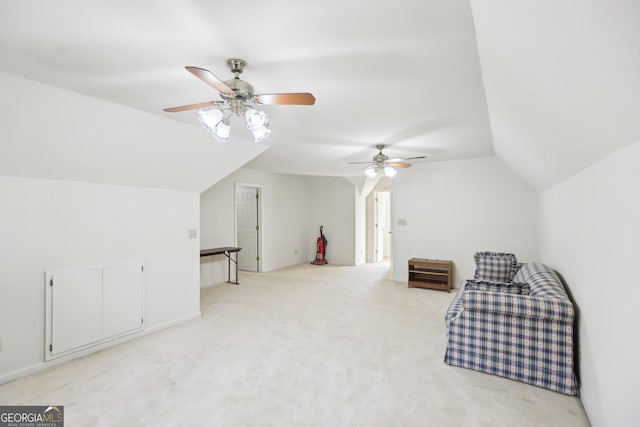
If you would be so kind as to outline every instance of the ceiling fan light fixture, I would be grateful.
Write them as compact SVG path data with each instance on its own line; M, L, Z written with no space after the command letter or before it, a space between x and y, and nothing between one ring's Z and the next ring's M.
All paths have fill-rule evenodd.
M263 140L270 135L271 131L269 128L269 120L267 114L261 110L257 110L250 107L246 109L245 116L247 127L253 134L255 142L259 142Z
M197 111L197 118L200 125L214 136L217 140L225 142L229 141L230 137L230 128L229 117L230 115L228 111L223 111L214 107L213 109L201 109Z
M384 175L387 177L392 178L397 175L397 170L390 166L385 166L383 170L384 170Z
M268 117L265 112L261 110L257 110L250 107L246 109L245 116L248 128L251 130L261 127L268 126Z
M392 178L397 175L397 170L390 166L386 166L375 164L377 165L372 165L364 169L364 173L367 178L385 177Z
M364 169L364 173L367 177L372 179L377 177L378 176L377 169L374 167L368 167Z
M252 132L256 142L260 142L270 135L269 120L265 112L251 107L255 105L314 105L316 100L312 93L291 93L255 94L253 86L239 77L247 63L243 59L231 58L226 62L234 76L232 80L223 81L210 71L203 68L192 66L186 66L185 69L205 83L219 92L223 101L211 101L168 108L164 108L164 112L178 112L198 109L197 118L201 125L221 141L228 141L230 137L230 123L229 119L232 114L239 116L244 114L248 129ZM205 109L213 105L220 105L222 108Z
M231 127L227 120L221 120L216 126L213 132L214 137L220 141L226 142L230 140L230 133Z
M206 129L210 132L213 132L213 130L220 120L222 120L223 114L221 110L213 108L215 109L199 109L196 114L197 119L201 126Z
M265 139L270 135L271 131L268 127L260 127L260 128L253 130L254 129L251 130L253 134L255 143L256 142L260 142Z

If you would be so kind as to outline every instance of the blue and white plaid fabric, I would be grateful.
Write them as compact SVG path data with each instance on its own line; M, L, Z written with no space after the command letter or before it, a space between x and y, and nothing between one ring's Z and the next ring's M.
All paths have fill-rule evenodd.
M514 282L519 282L528 283L530 287L532 295L544 297L564 298L568 298L567 294L556 274L544 264L540 263L530 263L522 266L517 272L513 279Z
M497 282L479 281L467 281L466 289L469 290L488 291L516 294L522 294L527 295L530 293L530 289L529 284L525 283L510 282L510 283Z
M532 317L540 319L548 319L558 321L572 321L574 316L573 307L569 300L542 297L531 295L519 295L504 293L474 291L464 292L463 299L463 306L465 310L472 310Z
M486 251L484 252L477 252L474 256L476 267L474 277L476 281L501 282L507 283L512 281L515 274L518 269L518 263L515 254Z
M451 303L445 315L445 321L447 329L452 322L454 320L462 313L463 309L463 303L462 299L466 286L471 282L466 280L461 286L458 292Z
M486 372L542 387L570 395L578 395L578 386L573 367L574 362L573 341L574 308L555 273L542 263L524 264L513 281L524 281L530 286L531 294L526 295L490 290L475 289L472 281L463 285L450 306L446 315L448 342L444 361L452 365Z

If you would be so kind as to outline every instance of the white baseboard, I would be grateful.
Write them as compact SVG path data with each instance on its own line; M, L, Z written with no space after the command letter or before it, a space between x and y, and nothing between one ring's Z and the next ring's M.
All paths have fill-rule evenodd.
M173 320L149 327L142 331L122 337L88 348L46 362L44 361L6 373L0 375L0 385L28 375L89 355L113 346L157 332L201 317L201 311L195 312Z
M146 335L157 332L157 331L169 328L188 321L194 320L201 317L202 315L200 311L198 311L193 313L171 320L167 322L152 326L147 328L144 335Z

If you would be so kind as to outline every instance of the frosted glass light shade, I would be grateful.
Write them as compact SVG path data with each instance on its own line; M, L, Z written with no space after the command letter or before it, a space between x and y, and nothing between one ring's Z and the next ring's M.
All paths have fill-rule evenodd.
M254 140L255 142L259 142L263 140L269 136L271 132L272 131L268 128L266 127L262 127L251 131L252 132L254 136Z
M201 126L211 133L217 140L226 142L229 141L230 133L230 125L228 119L228 115L220 109L213 108L215 109L201 109L196 112L197 119Z
M213 133L216 138L217 139L221 141L229 141L230 137L230 131L231 127L229 123L225 120L221 120L216 126L213 132Z
M259 142L263 140L270 135L271 131L269 128L269 122L267 114L263 111L252 108L247 108L245 113L245 117L247 124L247 128L253 133L255 142Z
M268 125L268 117L264 111L253 109L255 108L247 108L245 115L247 126L250 130L253 129L266 126Z
M393 178L397 174L397 170L393 167L389 166L380 167L380 165L373 165L364 169L364 173L368 178L385 177Z
M229 141L231 127L230 122L230 118L233 113L228 109L211 108L209 109L199 109L196 115L197 119L201 126L213 135L218 141ZM269 120L267 114L263 111L252 108L247 108L245 114L248 129L252 132L255 142L259 142L270 136Z
M369 178L375 178L377 175L377 171L375 167L368 167L364 169L364 171L365 175Z
M217 109L199 109L196 115L198 121L202 127L206 129L210 132L213 132L213 130L218 123L218 122L222 120L223 114L221 110Z

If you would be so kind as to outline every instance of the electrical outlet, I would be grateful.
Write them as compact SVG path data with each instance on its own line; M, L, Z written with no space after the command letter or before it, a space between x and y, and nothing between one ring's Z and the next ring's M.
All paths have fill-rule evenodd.
M298 254L298 250L296 248L294 251L294 255L297 255Z

